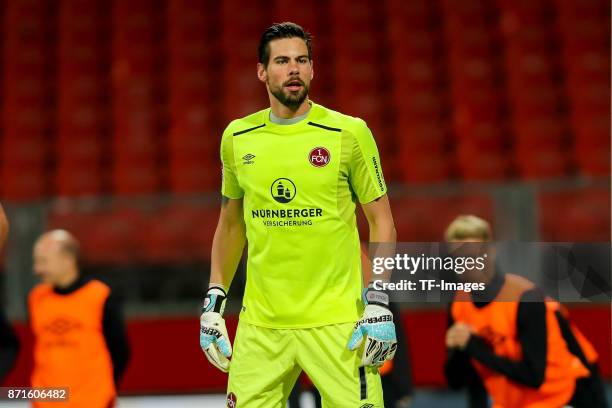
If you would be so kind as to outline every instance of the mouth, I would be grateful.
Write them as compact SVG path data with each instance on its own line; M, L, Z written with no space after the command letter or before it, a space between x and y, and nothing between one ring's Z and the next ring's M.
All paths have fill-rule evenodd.
M300 90L303 86L303 82L300 80L295 79L297 80L292 80L286 83L285 86L289 91L295 92Z

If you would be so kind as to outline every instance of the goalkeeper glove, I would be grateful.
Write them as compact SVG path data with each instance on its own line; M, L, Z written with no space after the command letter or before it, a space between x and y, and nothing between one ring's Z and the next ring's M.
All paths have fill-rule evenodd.
M387 360L391 360L394 356L397 346L395 326L393 322L393 316L389 308L389 299L388 294L369 288L364 289L362 297L366 306L362 317L356 324L348 345L348 349L352 351L356 350L362 343L364 335L366 339L362 357L362 366L380 366Z
M225 373L229 371L230 360L228 358L232 355L232 350L224 319L222 316L224 310L226 299L226 294L222 287L213 286L208 289L205 299L200 320L201 327L200 330L200 345L208 360L215 366Z

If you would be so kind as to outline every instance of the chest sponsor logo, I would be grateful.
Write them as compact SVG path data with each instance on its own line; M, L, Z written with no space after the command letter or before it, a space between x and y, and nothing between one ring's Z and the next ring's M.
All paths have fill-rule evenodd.
M290 179L286 178L278 178L272 183L271 188L271 192L272 198L276 201L280 203L288 203L293 200L297 192L296 186Z
M252 154L248 153L250 154L247 154L242 157L244 166L245 165L254 164L254 162L253 160L256 156Z
M310 151L309 156L309 161L313 166L318 167L324 167L329 163L331 159L331 155L329 151L324 147L316 147Z

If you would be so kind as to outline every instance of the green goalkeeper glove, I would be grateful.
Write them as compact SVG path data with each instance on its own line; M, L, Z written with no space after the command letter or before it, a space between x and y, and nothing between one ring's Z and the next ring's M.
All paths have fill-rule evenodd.
M200 345L210 363L222 371L227 373L229 370L230 362L229 358L232 354L232 349L224 320L222 316L225 307L226 297L226 293L222 287L213 286L208 289L205 299L200 320L201 327L200 330Z
M359 348L365 335L366 341L362 356L362 366L380 366L387 360L393 359L397 346L396 332L392 314L389 308L389 295L381 291L376 291L372 287L364 289L362 296L363 300L366 305L362 317L356 324L348 345L348 349L353 351Z

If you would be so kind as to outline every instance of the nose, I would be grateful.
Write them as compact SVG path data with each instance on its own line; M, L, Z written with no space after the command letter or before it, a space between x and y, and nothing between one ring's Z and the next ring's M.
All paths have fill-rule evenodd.
M290 61L289 64L289 74L291 75L299 73L299 66L297 62L298 61Z

